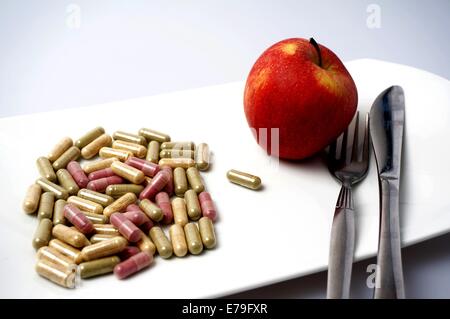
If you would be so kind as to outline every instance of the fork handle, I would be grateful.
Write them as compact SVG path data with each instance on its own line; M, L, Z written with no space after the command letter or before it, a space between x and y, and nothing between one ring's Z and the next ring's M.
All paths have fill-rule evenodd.
M346 185L342 185L336 206L331 233L328 273L327 286L327 299L348 299L349 297L351 278L354 251L355 239L355 224L353 204L352 191L351 186Z

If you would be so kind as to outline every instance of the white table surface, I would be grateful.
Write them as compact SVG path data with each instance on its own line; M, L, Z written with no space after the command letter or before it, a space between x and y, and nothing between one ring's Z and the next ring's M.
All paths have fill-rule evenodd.
M314 36L317 41L329 47L344 60L369 57L410 65L450 78L450 44L448 40L450 1L426 1L283 1L216 1L213 7L210 1L131 1L87 1L59 2L43 0L38 2L16 0L0 2L0 117L88 105L240 80L245 78L253 62L266 47L283 38ZM404 249L404 266L407 297L450 298L450 252L448 245L450 233L438 238ZM326 272L316 274L241 293L233 297L320 298L325 296ZM371 291L365 284L367 276L366 267L375 260L365 260L355 264L351 297L360 298L370 297ZM371 28L367 22L378 9L380 13L380 28Z

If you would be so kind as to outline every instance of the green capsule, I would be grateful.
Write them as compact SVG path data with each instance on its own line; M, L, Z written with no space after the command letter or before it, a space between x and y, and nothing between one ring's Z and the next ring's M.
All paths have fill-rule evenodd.
M51 236L53 224L51 220L46 218L42 218L39 222L38 226L35 232L32 243L33 246L36 250L44 246L47 246L51 238Z
M47 157L48 158L50 162L54 162L57 159L66 151L72 146L73 146L73 142L71 138L69 137L64 137L64 138L60 140L48 154Z
M88 189L82 189L78 191L78 197L97 203L105 207L111 204L114 200L114 198L108 195L104 194Z
M53 193L49 192L44 192L41 196L38 210L37 215L39 219L51 219L53 214L53 210L55 197Z
M47 157L42 156L37 159L36 163L38 170L39 174L44 178L52 182L56 182L56 175L54 171L51 163Z
M120 262L120 258L116 256L112 256L108 257L102 258L95 260L81 263L79 266L79 271L80 277L84 279L104 274L113 272L114 267Z
M194 143L189 141L187 142L182 142L178 141L180 142L163 142L161 145L161 150L166 150L170 149L179 150L188 150L192 151L195 149L195 145Z
M58 199L55 203L54 205L53 216L53 225L62 224L66 225L66 219L64 215L64 206L66 205L66 201L62 199Z
M54 162L53 161L53 166L54 170L58 170L62 168L66 168L67 164L71 161L73 160L77 160L80 156L81 152L79 148L75 146L72 146L66 151Z
M105 133L105 130L101 127L96 127L88 132L77 140L75 142L75 146L79 148L80 149L84 147L96 139L96 138Z
M243 172L232 169L232 170L228 171L227 173L227 177L230 182L240 185L247 188L255 190L261 187L261 179L257 176L253 175Z
M150 129L146 128L143 128L139 130L139 135L140 135L146 138L147 141L153 141L153 140L161 143L170 141L170 136L166 134Z
M166 236L161 228L157 226L153 226L150 230L149 234L151 239L155 245L159 255L163 258L169 258L171 257L173 252L172 245L168 238Z
M76 195L79 190L79 188L77 184L70 173L65 169L59 169L56 174L59 184L65 189L66 189L69 195Z
M114 198L118 198L122 196L127 193L133 193L138 196L140 193L144 188L142 185L126 184L112 184L107 187L105 193L107 193L105 194Z
M196 167L191 167L186 170L187 181L188 180L191 187L197 194L203 192L205 188L202 179L198 170Z
M189 158L193 159L194 157L194 152L190 150L186 150L168 149L164 149L166 150L161 150L160 154L160 158Z
M200 233L203 244L206 248L211 249L215 247L216 245L216 239L213 222L210 218L206 217L201 217L198 223Z
M200 204L198 199L197 194L194 190L190 189L191 190L186 191L184 195L185 203L186 201L187 212L189 216L192 220L197 220L199 219L201 215L201 211Z
M181 168L182 167L178 167L174 169L173 174L174 184L174 188L176 195L182 197L187 190L188 188L188 184L185 169Z
M38 184L44 192L50 192L54 194L57 200L58 199L67 199L68 197L68 192L62 187L43 178L40 178L36 180L36 184Z
M157 164L159 160L160 148L160 143L156 141L150 141L148 145L147 151L146 160L154 163Z
M145 137L138 135L121 131L115 131L112 136L114 140L119 140L132 143L139 144L145 146L146 146L147 142L145 138Z
M188 246L188 249L191 254L196 255L200 254L203 250L203 246L202 242L198 228L196 224L191 222L185 225L184 228L187 246Z
M163 216L162 210L154 203L147 199L144 199L139 202L139 206L148 217L157 222L162 220Z

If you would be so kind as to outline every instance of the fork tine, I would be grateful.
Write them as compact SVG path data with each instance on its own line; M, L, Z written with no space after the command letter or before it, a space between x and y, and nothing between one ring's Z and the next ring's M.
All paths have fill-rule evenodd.
M369 158L369 135L370 137L369 130L369 113L367 113L365 119L365 129L364 138L363 151L362 160L363 162L368 164Z
M359 137L358 139L359 121L359 111L356 112L356 117L354 123L355 127L354 128L353 141L352 150L351 161L353 162L357 162L358 158L358 143Z
M343 163L349 163L347 155L348 133L349 127L347 127L343 135L341 147L340 154L340 158Z

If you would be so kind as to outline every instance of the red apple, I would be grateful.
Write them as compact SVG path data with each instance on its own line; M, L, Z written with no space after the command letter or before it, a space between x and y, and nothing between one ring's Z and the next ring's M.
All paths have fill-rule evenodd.
M287 159L301 159L311 156L324 148L337 138L351 122L357 107L357 89L351 76L339 58L329 49L316 43L313 39L291 38L279 42L267 49L257 60L251 70L246 83L244 97L244 107L247 120L250 127L256 130L257 140L262 138L260 132L267 132L267 143L259 141L269 154L276 137L270 134L273 128L279 128L279 157Z

